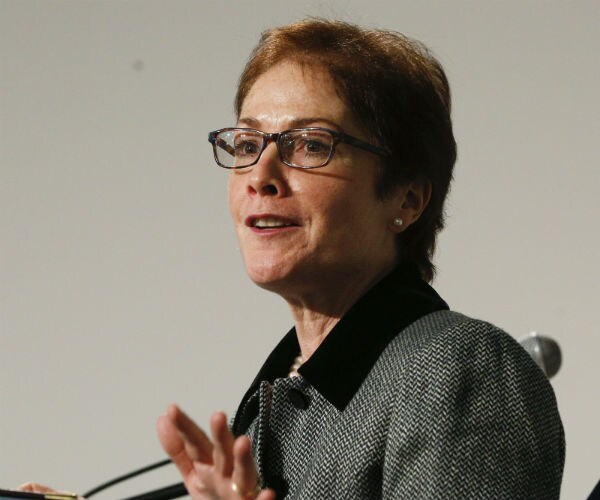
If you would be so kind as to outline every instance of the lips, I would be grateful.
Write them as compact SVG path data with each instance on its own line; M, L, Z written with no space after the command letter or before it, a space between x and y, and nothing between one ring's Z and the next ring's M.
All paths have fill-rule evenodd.
M300 226L297 222L289 218L271 214L262 214L258 215L254 215L247 218L245 222L247 226L260 231L269 230L273 230Z

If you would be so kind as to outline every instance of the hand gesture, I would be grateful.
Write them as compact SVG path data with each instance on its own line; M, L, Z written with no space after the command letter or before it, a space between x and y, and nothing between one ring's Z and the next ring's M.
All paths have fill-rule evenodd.
M227 418L223 412L217 412L212 415L210 422L212 441L177 405L170 405L165 414L158 418L157 433L165 451L178 468L190 496L195 500L275 500L275 491L267 489L260 491L258 476L251 450L251 441L245 436L234 438L227 424Z

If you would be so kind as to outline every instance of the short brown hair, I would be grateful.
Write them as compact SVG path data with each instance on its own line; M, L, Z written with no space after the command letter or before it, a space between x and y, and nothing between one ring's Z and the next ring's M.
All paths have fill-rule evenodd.
M432 260L437 234L444 224L444 202L448 192L456 156L456 146L452 131L450 91L444 70L424 45L397 32L365 29L345 22L311 18L288 25L267 30L262 35L241 76L235 101L235 112L239 116L244 100L255 81L270 68L283 61L291 61L304 65L319 66L327 70L341 99L349 106L367 134L391 153L390 160L385 160L377 187L378 195L383 199L398 185L413 181L431 183L432 191L430 202L419 219L399 236L400 259L415 261L424 280L432 281L435 270Z

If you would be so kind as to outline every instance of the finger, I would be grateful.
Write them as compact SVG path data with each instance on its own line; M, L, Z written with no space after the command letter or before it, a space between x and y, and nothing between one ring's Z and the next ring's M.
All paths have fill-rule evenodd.
M252 455L251 442L247 436L240 436L235 440L233 448L233 457L234 465L231 480L237 487L238 491L243 492L249 492L255 490L259 482L254 459Z
M192 431L189 427L189 423L185 421L190 419L175 405L169 405L167 412L158 419L156 427L159 439L163 448L179 470L187 484L187 481L193 473L193 460L196 458L206 458L211 456L211 452L202 453L197 449L189 449L194 447L186 443L187 436L181 430L181 428L187 429L188 433ZM209 441L208 445L212 446ZM203 446L207 446L205 442Z
M212 415L210 423L214 446L213 451L213 460L216 471L225 477L230 477L233 469L233 446L234 438L228 426L226 415L222 412L217 412Z
M252 455L251 442L249 438L245 436L241 436L235 440L233 449L234 453L234 467L232 475L232 482L236 484L238 491L243 492L249 492L256 489L259 481L253 456ZM273 489L264 489L257 495L256 500L276 500L276 494Z
M158 437L164 450L179 470L182 476L186 478L194 466L186 453L184 443L179 432L170 419L165 415L161 415L157 421L156 428Z
M44 485L38 483L28 482L21 485L17 488L17 491L29 492L34 493L42 493L47 494L49 493L67 495L75 495L74 493L63 491L65 490L57 490ZM77 498L82 499L83 497L78 496Z
M262 490L260 494L256 497L256 500L276 500L276 494L274 490L270 489L264 489L266 490Z
M46 486L36 483L28 482L21 485L16 489L19 491L39 493L53 493L57 491Z
M170 405L167 410L167 415L178 430L182 439L187 453L190 459L194 461L198 461L206 463L212 463L213 445L204 431L189 417L181 409L175 405Z

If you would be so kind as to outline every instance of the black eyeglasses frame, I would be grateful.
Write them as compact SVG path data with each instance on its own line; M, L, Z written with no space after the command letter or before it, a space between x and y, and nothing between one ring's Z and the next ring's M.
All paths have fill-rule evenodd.
M228 169L240 169L250 167L258 163L262 154L270 142L275 142L276 144L280 161L291 168L306 169L322 168L330 162L334 155L338 144L342 142L377 155L383 157L389 157L390 153L384 149L361 140L348 134L322 127L309 127L288 129L280 132L270 133L266 133L256 129L240 127L228 127L213 131L208 133L208 141L212 144L213 148L214 159L220 167ZM285 160L282 152L280 140L286 134L303 131L320 131L329 133L333 138L333 140L328 158L323 164L315 166L303 166L294 164ZM234 152L230 151L221 144L218 144L218 135L224 132L237 131L257 133L263 139L262 148L253 162L247 165L239 166L228 166L224 165L219 161L217 153L218 146L234 156Z

